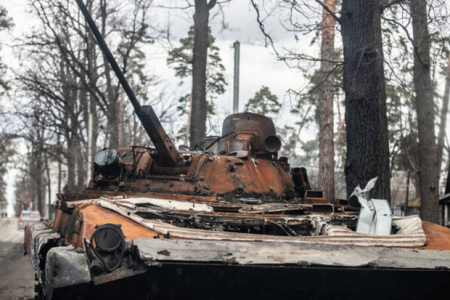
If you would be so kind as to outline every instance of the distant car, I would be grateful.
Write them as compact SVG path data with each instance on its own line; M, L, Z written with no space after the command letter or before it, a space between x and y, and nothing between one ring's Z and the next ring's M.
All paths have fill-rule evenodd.
M29 211L23 210L19 218L18 224L18 228L21 229L23 229L27 223L37 223L40 221L41 217L40 213L37 211Z

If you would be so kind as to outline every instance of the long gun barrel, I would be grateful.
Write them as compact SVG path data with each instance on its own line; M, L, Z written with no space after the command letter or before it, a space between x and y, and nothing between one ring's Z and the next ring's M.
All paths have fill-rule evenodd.
M119 67L116 61L104 40L89 12L82 0L76 0L77 3L86 20L100 47L119 80L122 86L133 106L137 115L157 150L160 157L164 162L171 166L178 166L179 154L170 138L166 133L155 113L153 109L150 105L142 106L140 104Z

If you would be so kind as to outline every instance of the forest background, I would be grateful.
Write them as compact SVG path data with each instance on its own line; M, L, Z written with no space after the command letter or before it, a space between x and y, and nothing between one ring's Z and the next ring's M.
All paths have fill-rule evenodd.
M344 172L346 165L345 95L342 73L345 59L341 34L345 14L341 10L343 3L328 1L149 1L143 0L115 1L86 1L112 49L142 102L153 105L166 129L178 145L194 146L187 129L191 89L192 60L194 12L203 4L209 6L209 53L207 70L205 134L220 135L221 121L231 110L233 85L232 42L241 41L240 109L268 114L275 122L284 143L282 154L289 157L292 164L320 170L320 116L324 114L320 103L324 87L332 74L332 132L335 179L331 184L338 193L331 198L345 197L350 187L345 185ZM2 69L1 113L2 123L2 195L9 195L10 203L21 209L31 204L43 212L50 195L59 192L75 192L83 189L89 177L89 159L102 147L149 143L111 72L105 63L77 10L75 1L24 1L0 2L2 9ZM404 172L416 191L412 198L420 196L418 125L415 100L414 54L416 50L410 6L412 1L368 1L375 4L382 13L380 18L387 113L388 142L382 156L387 162L389 179L395 171ZM441 190L447 173L448 144L444 93L448 63L448 15L445 1L415 1L427 4L427 26L431 39L430 72L433 85L433 120L436 130L432 137L438 142L443 140L442 157L439 162ZM332 58L323 59L323 44L324 24L336 28ZM88 125L93 124L94 140L92 148L88 149ZM317 189L324 189L324 180L319 173L315 184ZM332 64L328 72L322 69L324 60ZM333 14L338 23L325 23ZM368 177L358 183L364 185Z

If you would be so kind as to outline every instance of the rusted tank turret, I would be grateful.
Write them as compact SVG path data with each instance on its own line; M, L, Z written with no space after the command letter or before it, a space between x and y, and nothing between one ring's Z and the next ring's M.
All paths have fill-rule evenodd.
M206 138L203 149L178 150L162 127L151 106L141 106L120 70L81 0L77 1L98 42L119 79L154 147L134 145L128 148L104 149L95 156L93 177L84 192L76 195L58 194L56 219L25 228L25 248L31 259L38 282L38 294L41 299L251 299L443 299L447 299L446 287L450 282L450 229L424 222L417 217L393 217L383 201L367 197L369 189L354 191L363 208L349 206L347 200L338 200L331 204L319 191L310 190L306 168L291 168L287 158L278 155L282 143L270 118L252 113L233 114L224 119L221 137Z
M177 154L175 161L178 163L173 166L167 165L168 157L159 157L158 150L148 147L134 146L130 148L118 149L105 149L99 152L95 160L95 168L94 177L86 191L87 194L106 193L113 195L141 195L164 197L169 193L171 198L180 199L194 199L209 202L214 206L219 203L232 205L236 202L244 202L253 197L268 202L288 200L292 201L300 196L295 191L295 184L290 173L290 169L286 159L278 159L278 150L281 145L280 139L276 136L273 122L265 116L249 113L229 115L224 122L223 135L214 142L218 144L218 153L203 151L172 151Z

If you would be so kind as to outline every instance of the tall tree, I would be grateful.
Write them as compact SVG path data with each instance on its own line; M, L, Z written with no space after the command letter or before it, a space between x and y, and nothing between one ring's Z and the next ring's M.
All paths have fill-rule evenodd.
M379 178L374 191L375 198L390 199L389 152L386 104L386 95L383 60L381 21L381 15L384 8L380 0L355 1L347 0L342 0L341 17L337 16L330 6L321 1L316 0L330 15L334 16L341 26L341 31L344 54L343 75L343 84L345 95L345 113L347 144L347 149L345 167L346 183L348 196L357 185L365 186L370 179L375 177Z
M324 3L329 10L323 8L323 14L321 32L321 82L322 80L321 93L318 109L319 123L319 181L324 193L324 197L330 201L334 202L335 194L335 187L334 170L335 166L334 157L335 152L334 145L334 111L333 107L334 103L334 73L335 63L333 62L335 58L334 44L335 30L335 25L336 21L330 13L335 13L336 0L325 0Z
M431 78L430 47L430 37L428 29L427 4L427 0L411 0L410 7L412 22L414 45L414 80L416 99L416 107L418 123L419 151L419 169L421 205L421 216L424 220L436 223L439 221L438 206L438 178L440 169L437 164L436 142L434 116L434 103L433 94L434 90Z
M347 140L347 152L345 170L347 190L349 196L357 185L365 186L371 178L379 177L374 193L375 198L390 199L389 156L387 120L386 115L386 96L384 76L381 25L381 19L382 7L379 0L356 1L342 0L342 13L339 19L344 50L343 83L345 94L345 113Z
M207 110L206 87L206 77L207 55L209 43L209 36L208 31L209 25L209 12L215 5L217 1L215 0L195 0L194 29L193 62L192 60L192 102L190 118L190 146L193 147L200 143L206 132L206 116Z
M215 45L215 39L211 32L211 27L208 28L209 36L208 52L206 70L206 86L207 116L214 114L214 105L213 100L219 95L225 93L225 87L227 84L224 74L225 69L220 56L220 51L219 47ZM173 48L168 53L167 64L175 69L175 75L181 79L192 76L193 72L193 56L194 34L194 26L191 26L188 32L188 37L180 39L180 47ZM187 114L189 109L191 95L189 94L180 98L178 109L180 111L180 115Z
M445 84L443 97L442 98L442 106L440 122L439 127L439 133L437 147L437 166L441 169L444 145L445 139L447 119L450 97L450 56L449 54L448 59Z
M333 9L320 0L315 0L340 24L344 52L343 73L346 112L345 116L347 137L347 148L345 168L347 191L349 195L358 184L363 186L373 177L379 177L375 190L375 197L390 199L388 132L386 113L386 98L384 80L381 26L381 16L383 8L379 0L356 1L346 0L342 1L340 16L335 13ZM307 13L313 11L311 3L305 0L301 1L286 0L280 2L288 13L288 17L285 17L291 25L294 32L312 33L318 27L317 24L302 25L302 21L309 17ZM291 52L281 58L288 63L290 60L315 62L319 60L304 53ZM251 1L257 13L257 19L260 27L267 40L273 45L273 41L270 36L265 30L260 11L255 3L256 0Z

